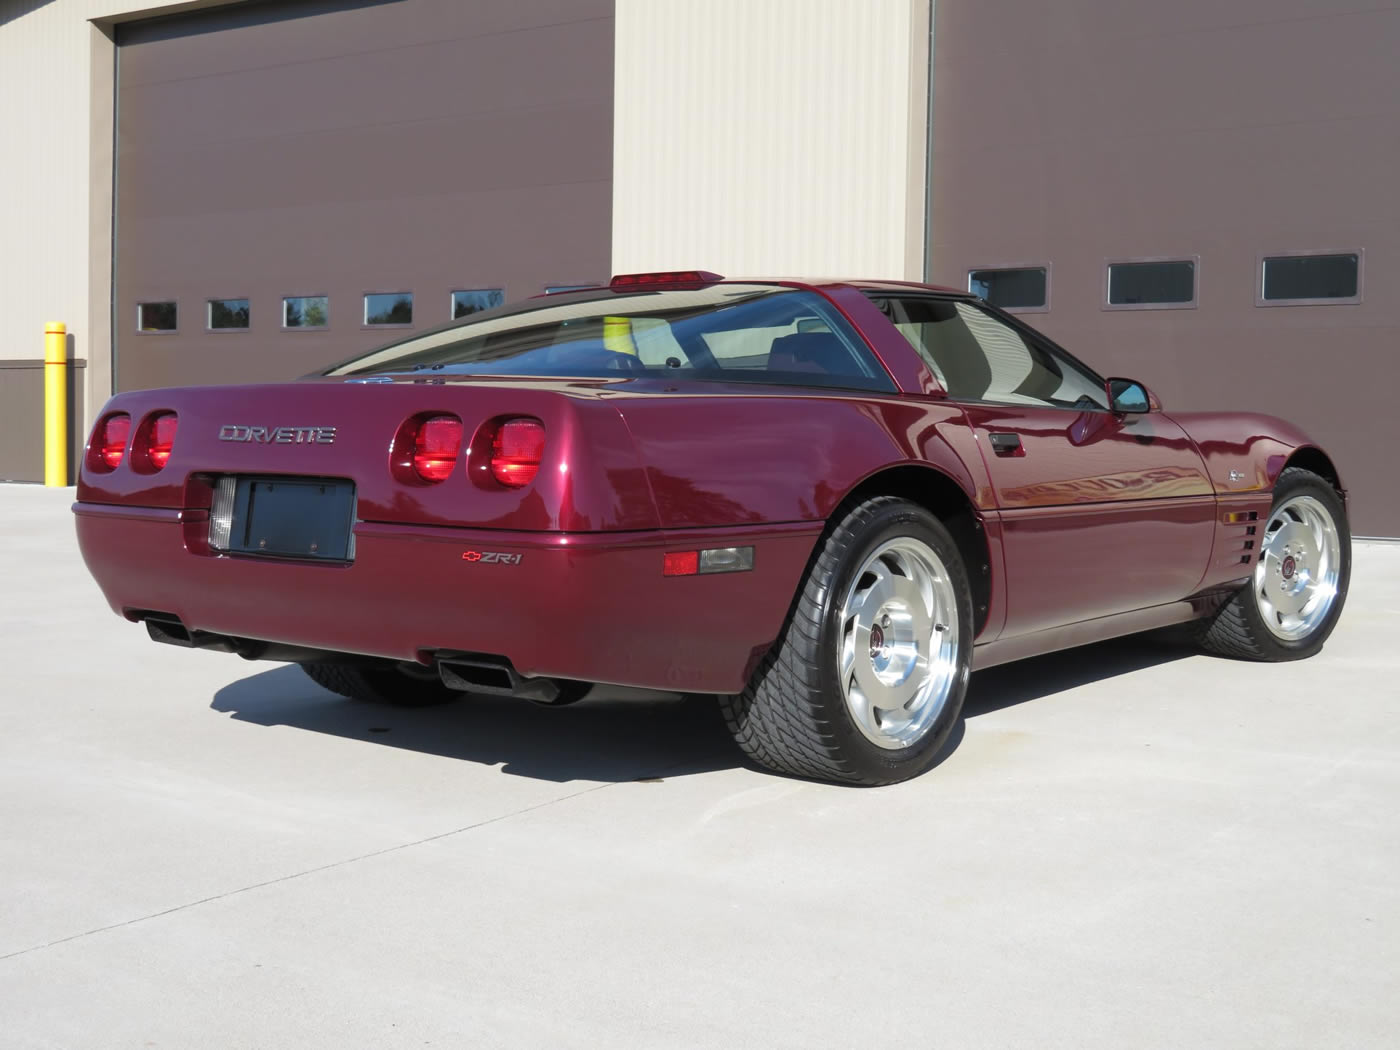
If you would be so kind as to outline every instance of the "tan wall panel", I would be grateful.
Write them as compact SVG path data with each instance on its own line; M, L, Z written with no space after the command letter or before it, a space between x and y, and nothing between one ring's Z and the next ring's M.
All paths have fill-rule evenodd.
M42 358L44 323L62 320L68 327L72 352L92 361L93 395L99 402L107 397L109 347L107 326L108 290L102 286L107 264L89 269L93 218L98 222L97 247L109 216L94 213L110 195L111 168L92 149L89 136L95 114L101 123L107 116L99 107L112 105L110 47L88 21L138 10L180 9L184 3L122 3L118 0L5 0L0 3L0 139L5 145L0 169L0 359ZM8 413L0 417L0 447L29 448L17 418ZM13 387L3 395L9 405L18 388ZM4 382L19 382L7 373Z
M613 267L615 271L705 267L727 274L824 274L917 278L922 256L922 193L908 190L923 183L928 1L921 0L618 0L617 21L614 159Z

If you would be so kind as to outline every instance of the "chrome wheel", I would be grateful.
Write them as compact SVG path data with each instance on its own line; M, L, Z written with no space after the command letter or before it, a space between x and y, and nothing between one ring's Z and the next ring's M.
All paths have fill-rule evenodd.
M866 738L884 749L903 749L918 743L936 722L957 680L959 637L957 595L946 566L932 548L917 539L902 537L883 543L865 561L855 575L842 604L839 636L838 669L844 700L855 724Z
M1273 511L1264 532L1253 578L1253 588L1263 622L1272 634L1283 640L1298 641L1307 637L1325 621L1337 598L1342 562L1341 542L1335 520L1322 502L1312 496L1300 495L1284 502Z

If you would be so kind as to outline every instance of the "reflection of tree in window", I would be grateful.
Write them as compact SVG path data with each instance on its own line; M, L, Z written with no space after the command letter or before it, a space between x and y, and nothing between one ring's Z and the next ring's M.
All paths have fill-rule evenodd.
M375 325L412 324L412 296L407 294L372 294L366 296L366 325Z
M284 300L284 327L324 327L328 321L328 312L327 299L323 297L295 297Z
M245 329L249 327L250 313L248 300L211 300L210 305L209 325L211 329Z
M503 291L499 289L482 289L458 291L453 292L453 319L458 319L488 309L502 305L504 301Z

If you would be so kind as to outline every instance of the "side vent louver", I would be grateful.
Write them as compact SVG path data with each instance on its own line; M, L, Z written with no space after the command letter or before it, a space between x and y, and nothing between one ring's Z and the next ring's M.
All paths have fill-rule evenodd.
M1222 566L1227 564L1250 565L1255 557L1258 511L1236 511L1223 514L1217 527L1215 563Z

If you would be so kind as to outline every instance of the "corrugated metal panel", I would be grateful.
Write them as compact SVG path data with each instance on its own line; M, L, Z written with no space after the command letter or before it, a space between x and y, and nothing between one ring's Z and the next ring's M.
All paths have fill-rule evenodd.
M727 274L828 274L917 279L922 245L922 194L909 192L911 168L922 184L925 123L915 111L924 105L924 70L917 66L925 54L928 0L618 0L614 150L613 267L616 272L701 266Z
M1358 533L1400 536L1400 491L1388 441L1378 437L1377 423L1391 417L1400 366L1400 197L1395 190L1400 141L1400 7L1357 0L1187 0L1166 4L1089 0L1067 11L1022 0L941 0L938 9L931 257L933 279L963 285L971 267L1035 264L1052 266L1050 311L1027 319L1104 373L1137 377L1151 385L1170 411L1238 409L1281 415L1303 427L1332 457L1351 493L1352 525ZM1362 302L1264 309L1256 305L1262 255L1291 250L1364 253ZM1108 259L1198 258L1198 305L1187 310L1105 310Z

